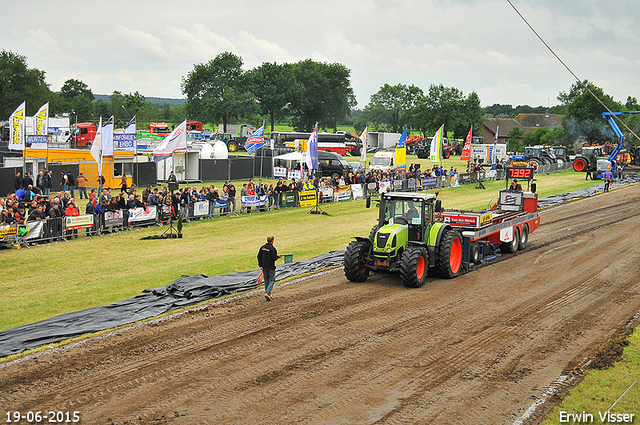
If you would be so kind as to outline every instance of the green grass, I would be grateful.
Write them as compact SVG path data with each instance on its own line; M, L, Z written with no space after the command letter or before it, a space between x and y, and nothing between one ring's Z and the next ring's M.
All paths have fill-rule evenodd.
M353 236L368 234L377 217L377 208L366 209L363 201L348 201L321 205L327 215L310 215L308 209L296 208L264 213L211 219L186 223L183 230L185 238L170 240L139 240L143 237L161 234L165 228L154 227L91 238L80 237L76 240L18 250L6 249L0 252L0 268L6 271L0 286L0 329L6 329L68 312L106 304L140 294L143 289L166 285L181 275L203 274L217 275L256 268L256 252L268 234L276 235L276 245L281 253L292 253L295 259L308 258L332 250L345 248ZM481 209L486 207L504 186L504 182L486 182L487 190L477 190L471 185L441 190L440 198L445 208ZM538 186L541 196L565 192L594 183L584 181L581 174L564 172L548 176L538 176ZM241 187L243 181L235 181L237 187ZM218 188L222 182L213 182ZM84 212L84 203L79 206Z
M621 360L612 367L604 370L593 370L589 372L580 385L572 389L569 394L546 418L542 425L552 425L560 422L560 412L566 412L570 414L589 413L593 415L595 423L600 423L598 412L606 412L639 377L638 373L640 361L640 330L636 329L629 339L629 344L624 350ZM611 413L624 413L635 414L633 423L640 421L640 383L636 383L626 395L616 404Z

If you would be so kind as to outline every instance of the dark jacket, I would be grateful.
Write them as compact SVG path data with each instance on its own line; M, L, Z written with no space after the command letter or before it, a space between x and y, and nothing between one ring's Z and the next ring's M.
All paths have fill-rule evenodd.
M278 258L277 250L271 243L267 243L260 248L257 256L259 267L268 270L276 270L275 262Z

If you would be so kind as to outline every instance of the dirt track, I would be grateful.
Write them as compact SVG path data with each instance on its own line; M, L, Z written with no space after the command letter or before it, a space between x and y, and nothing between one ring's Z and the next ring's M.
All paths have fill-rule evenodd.
M264 423L363 424L371 423L512 424L544 393L545 387L580 364L615 330L622 328L640 309L640 191L637 185L551 209L542 213L542 227L532 234L530 248L452 280L433 280L420 289L404 289L396 275L377 274L362 284L348 283L341 269L275 289L275 301L267 303L259 292L227 302L119 331L106 337L92 338L79 345L14 362L0 368L0 411L80 411L83 424L117 423L242 424Z

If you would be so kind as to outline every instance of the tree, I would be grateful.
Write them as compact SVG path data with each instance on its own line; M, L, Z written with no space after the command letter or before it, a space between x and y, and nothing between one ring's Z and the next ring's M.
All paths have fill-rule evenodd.
M215 125L216 121L221 120L225 131L227 124L231 118L243 115L254 103L251 94L248 90L245 72L241 69L243 62L240 57L228 52L220 54L206 64L196 64L193 70L183 77L181 85L182 93L187 96L186 109L189 116Z
M0 117L6 120L22 102L26 100L27 114L34 114L40 106L48 101L53 101L56 96L50 90L48 85L45 81L45 72L34 68L28 68L26 57L15 54L10 51L3 50L0 53Z
M477 117L484 114L479 105L479 98L475 92L465 99L462 92L458 89L453 87L445 87L443 84L437 85L432 84L427 95L422 99L415 112L416 122L419 123L421 130L426 134L435 132L444 124L444 134L448 134L449 131L454 131L454 137L464 137L472 123L478 126L480 121ZM471 108L467 113L467 107Z
M63 103L63 110L74 115L78 122L88 121L94 118L94 113L95 107L94 103L95 97L89 87L84 82L73 79L68 79L63 85L60 91L60 96Z
M525 145L523 142L524 135L524 131L518 126L514 126L508 134L507 137L507 150L510 152L524 152Z
M402 132L404 125L412 125L413 117L412 112L424 94L422 90L414 85L408 86L403 84L399 84L392 86L388 84L384 84L377 93L371 96L370 102L365 108L363 115L366 120L372 123L375 128L382 129L388 129L392 132Z
M604 91L587 80L585 80L582 84L577 82L572 85L568 93L562 92L558 95L558 99L565 107L565 114L563 118L563 126L566 134L571 136L572 140L584 139L590 143L597 141L602 141L607 139L611 140L611 132L607 125L602 119L602 113L607 110L598 100L602 101L610 110L615 111L621 110L623 106L615 101L611 96L605 94Z
M293 100L290 107L291 125L298 131L310 131L318 121L320 128L336 129L338 122L343 120L349 115L350 109L356 105L355 96L349 79L350 70L343 65L338 63L333 64L316 62L309 59L294 64L293 69L296 82L293 93Z
M288 105L293 100L293 96L295 85L295 78L292 64L279 64L265 62L260 66L251 70L248 74L251 87L250 88L258 103L261 113L268 115L270 117L271 131L274 131L275 120L284 116Z

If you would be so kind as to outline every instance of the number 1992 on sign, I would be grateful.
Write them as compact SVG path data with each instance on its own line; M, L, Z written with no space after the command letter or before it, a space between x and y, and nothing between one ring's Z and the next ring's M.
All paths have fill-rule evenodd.
M80 422L80 411L75 411L71 412L67 411L49 411L45 412L39 411L30 411L26 412L14 411L12 412L6 412L6 423L18 423L22 421L29 423L76 423Z

